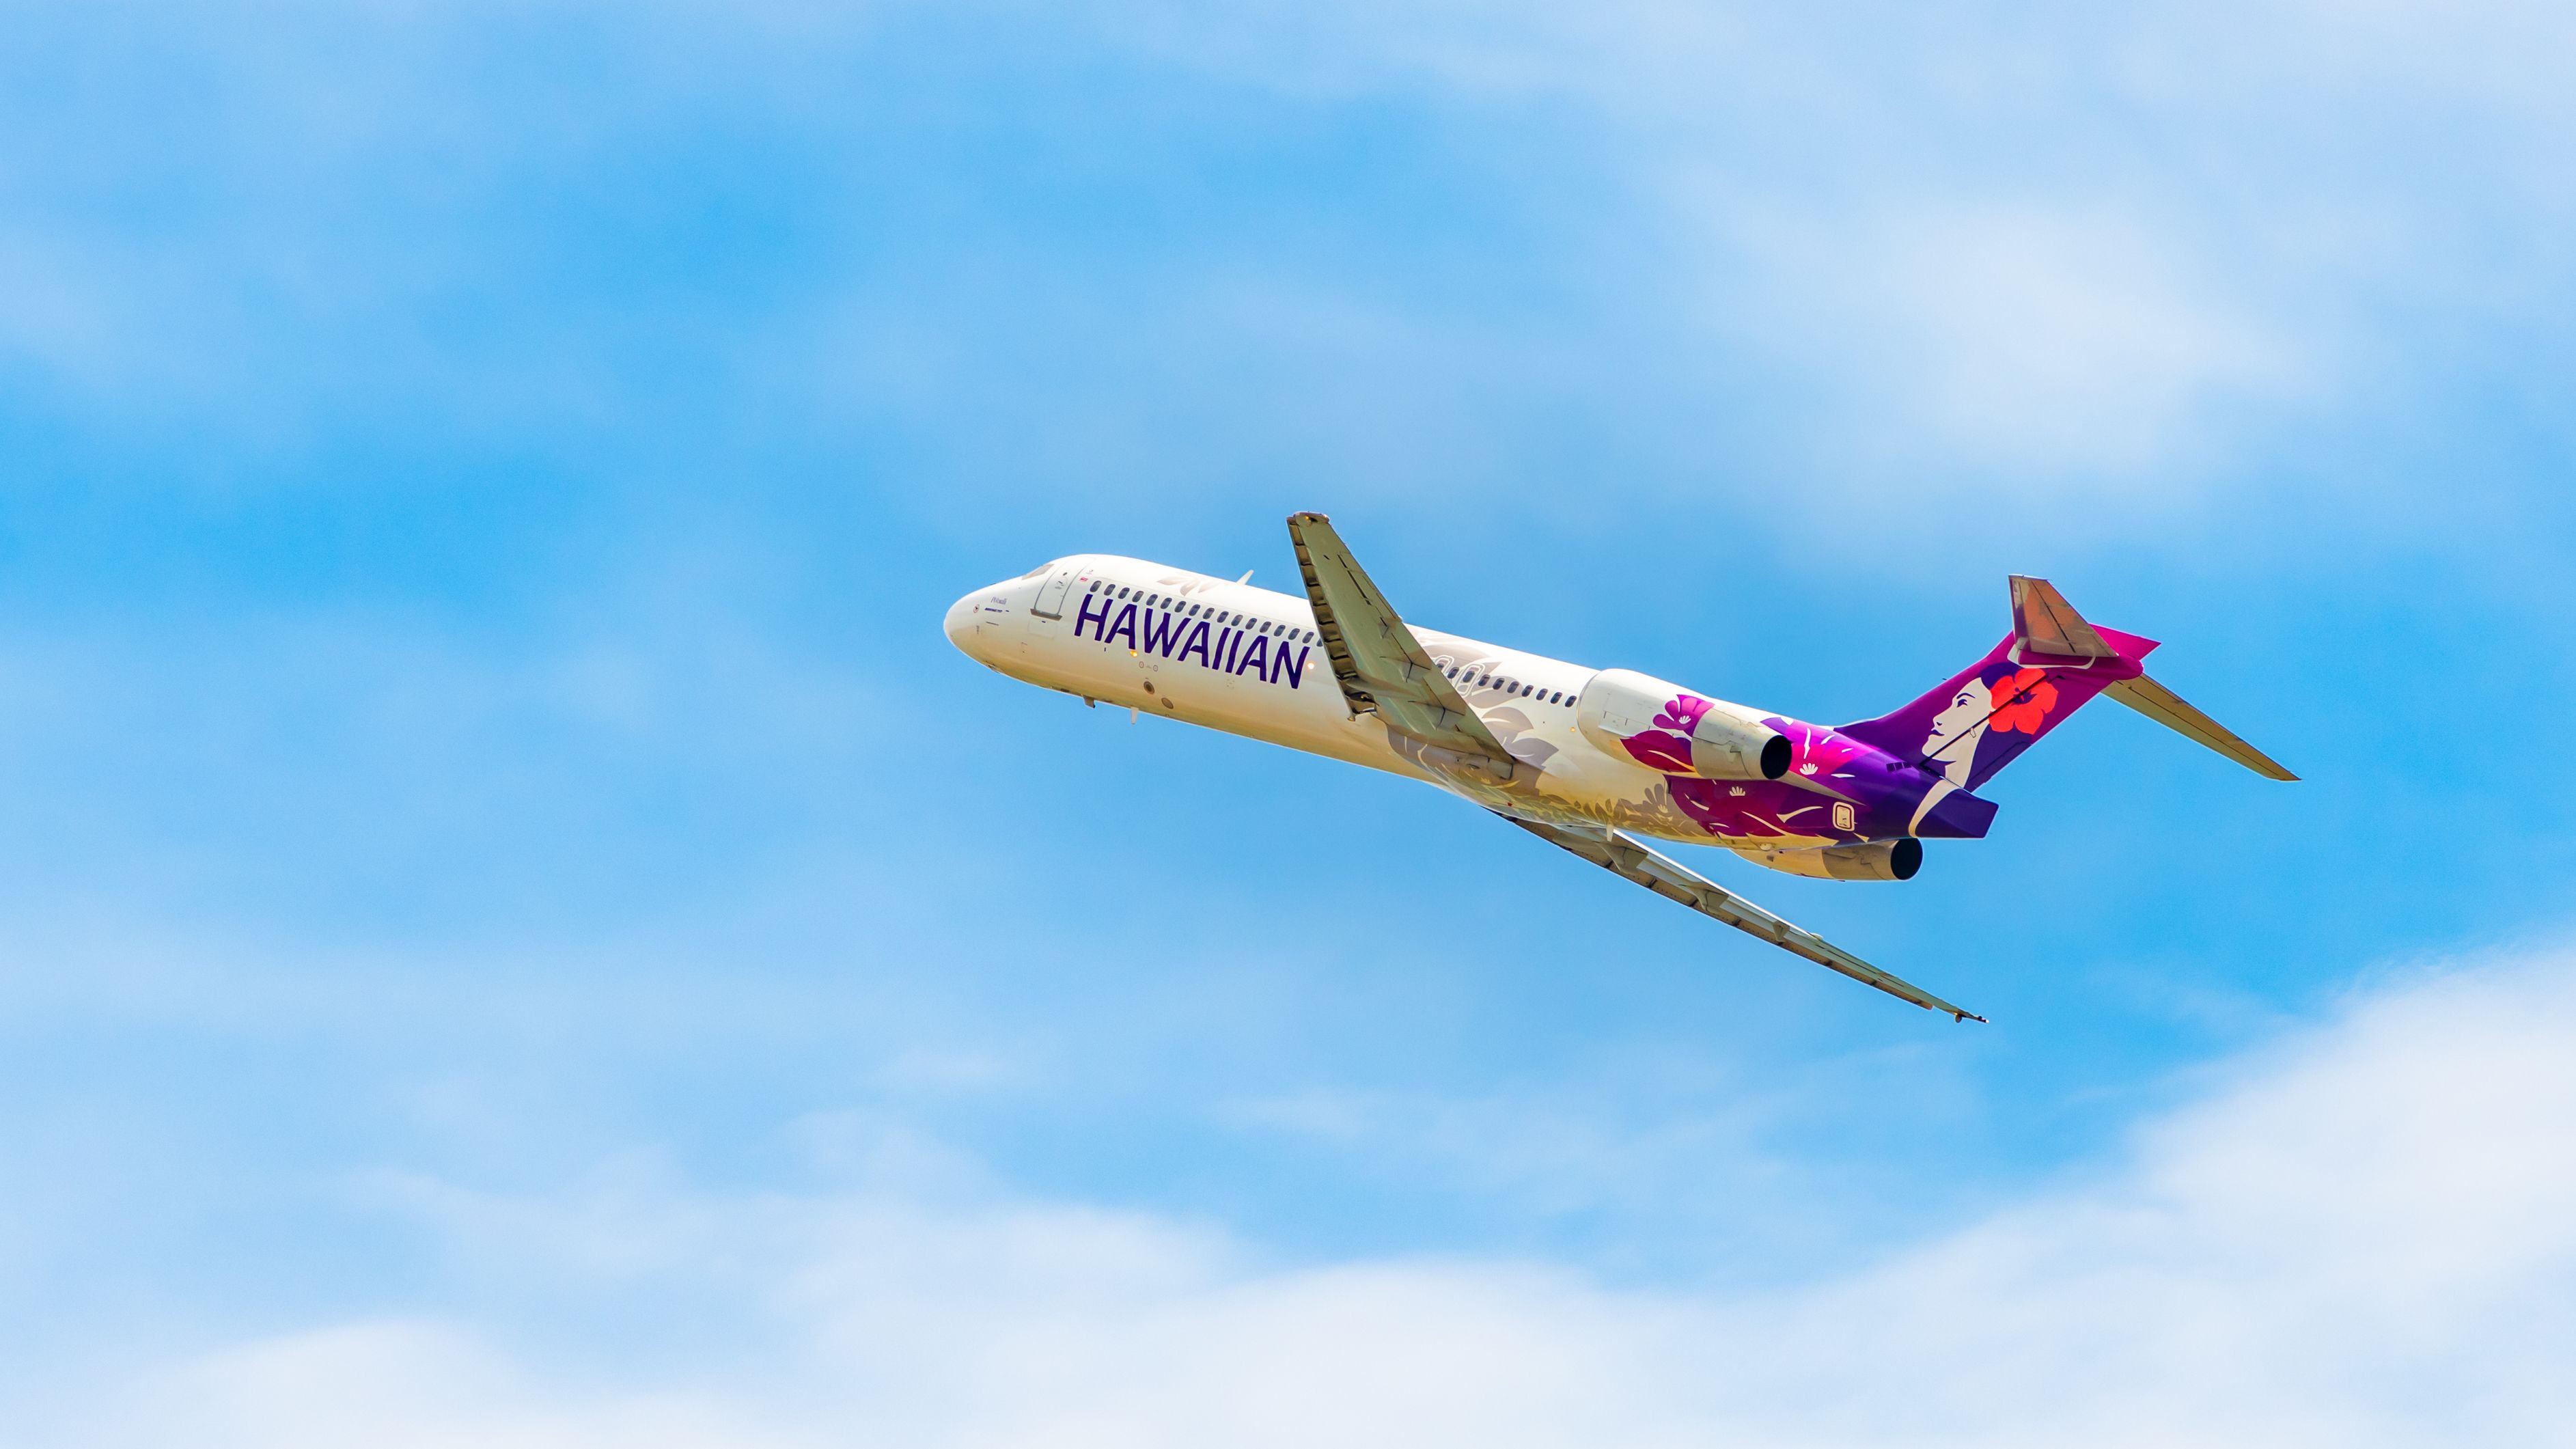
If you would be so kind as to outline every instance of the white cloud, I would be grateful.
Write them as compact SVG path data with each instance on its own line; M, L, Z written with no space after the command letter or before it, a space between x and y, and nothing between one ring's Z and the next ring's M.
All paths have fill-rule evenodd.
M113 1413L124 1422L108 1432L143 1442L257 1446L266 1449L338 1449L357 1444L403 1449L472 1444L489 1449L554 1449L574 1445L624 1449L741 1449L786 1442L694 1395L649 1391L606 1393L574 1399L529 1383L500 1356L449 1328L407 1320L349 1325L255 1344L221 1354L144 1385Z
M2326 1025L2218 1070L2201 1100L2148 1126L2120 1162L1965 1230L1836 1280L1754 1295L1615 1288L1545 1264L1431 1259L1281 1266L1205 1227L1072 1205L1014 1202L944 1171L837 1199L713 1196L626 1172L564 1200L508 1202L438 1189L413 1199L456 1241L546 1297L545 1310L462 1312L448 1322L366 1321L249 1343L120 1386L69 1444L904 1444L921 1445L1700 1444L2378 1444L2550 1442L2576 1406L2562 1369L2576 1332L2576 961L2559 954L2384 989ZM596 1345L530 1332L588 1294L621 1306L595 1337L641 1341L623 1375L598 1371Z
M2306 2L1904 11L1685 5L1653 0L1580 7L1414 2L1206 13L1143 3L1141 32L1179 56L1308 93L1412 92L1549 117L1551 134L1587 136L1641 205L1593 224L1662 263L1632 276L1800 402L1787 445L1830 479L1853 476L1908 495L2124 494L2139 504L2203 494L2269 439L2321 412L2377 410L2420 390L2461 331L2510 331L2543 296L2562 304L2576 282L2554 237L2576 199L2576 176L2553 141L2575 117L2561 77L2575 32L2554 8L2524 4L2322 6Z
M1104 478L1220 477L1249 459L1380 488L1486 497L1516 459L1569 437L1595 466L1696 488L1755 469L1808 479L1794 494L1863 521L1925 513L1842 509L1842 490L1943 500L2114 495L2134 507L2200 499L2315 416L2380 417L2484 340L2561 306L2576 282L2559 247L2576 184L2562 153L2570 27L2549 7L2265 4L1875 13L1670 3L1189 6L1122 0L1046 17L1050 47L1073 57L1089 42L1179 96L1209 77L1328 108L1356 98L1448 112L1439 143L1463 176L1494 175L1530 220L1493 243L1554 305L1465 307L1407 290L1405 222L1322 192L1307 197L1368 259L1183 235L1140 276L1035 236L1025 257L972 235L889 278L855 265L781 277L793 306L555 314L511 280L547 264L550 229L478 223L529 185L644 152L672 128L737 128L836 155L871 125L861 77L907 8L672 2L621 13L555 0L537 5L165 8L184 45L53 19L34 38L85 81L23 100L4 121L68 141L29 150L0 254L27 278L0 307L0 357L63 396L253 430L439 399L472 427L563 426L644 407L627 359L637 336L685 335L714 396L925 436L963 479L1059 472L1076 459ZM151 195L173 153L201 183L155 232L83 201L98 178ZM529 86L477 59L530 36L561 50L580 87ZM160 106L138 106L106 82L151 63L192 78ZM1026 45L1028 16L969 7L939 23ZM968 198L1006 182L967 172L941 178ZM502 329L458 333L444 320L461 308ZM1017 83L963 68L958 91Z
M1928 203L1883 214L1722 223L1757 269L1710 303L1763 349L1817 377L1834 378L1827 405L1844 412L1837 445L1877 472L1929 461L1934 469L1993 468L1989 488L2047 490L2071 474L2134 489L2154 486L2156 468L2197 442L2211 406L2232 399L2289 397L2308 384L2295 343L2170 255L2167 243L2131 218L2060 205Z

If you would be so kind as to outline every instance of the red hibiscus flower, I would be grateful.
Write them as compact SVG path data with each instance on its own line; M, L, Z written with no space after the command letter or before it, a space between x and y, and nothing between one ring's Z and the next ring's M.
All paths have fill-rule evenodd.
M1996 680L1989 685L1994 712L1989 721L1989 729L2002 732L2022 732L2036 736L2057 701L2057 690L2042 668L2025 668Z

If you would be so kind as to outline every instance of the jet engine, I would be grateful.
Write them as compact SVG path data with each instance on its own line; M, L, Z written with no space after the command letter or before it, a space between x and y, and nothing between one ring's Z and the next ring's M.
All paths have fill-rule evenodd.
M1578 696L1576 726L1594 745L1618 758L1635 760L1665 773L1717 780L1777 780L1789 770L1793 753L1790 741L1746 707L1703 696L1672 683L1630 670L1612 669L1595 674Z
M1918 872L1924 854L1919 840L1910 837L1837 846L1743 851L1745 857L1772 869L1814 878L1844 880L1908 880Z

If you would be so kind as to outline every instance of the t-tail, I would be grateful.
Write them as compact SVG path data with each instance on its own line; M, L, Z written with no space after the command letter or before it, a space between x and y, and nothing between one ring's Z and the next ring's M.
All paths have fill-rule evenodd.
M1841 732L1918 763L1943 777L1953 789L1974 790L2097 694L2106 695L2270 779L2295 780L2291 772L2145 674L2141 661L2159 642L2088 623L2047 580L2016 575L2010 578L2014 631L1990 652L1939 687L1887 716L1844 726Z

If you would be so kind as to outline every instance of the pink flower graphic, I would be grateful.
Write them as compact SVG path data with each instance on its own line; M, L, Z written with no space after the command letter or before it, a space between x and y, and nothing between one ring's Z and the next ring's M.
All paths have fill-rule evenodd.
M1829 776L1865 752L1868 747L1831 729L1802 722L1773 717L1765 720L1766 724L1780 731L1790 740L1793 750L1791 772L1805 777Z
M1687 738L1659 731L1646 731L1623 739L1621 743L1632 756L1649 767L1668 774L1688 774L1692 770L1691 743Z

